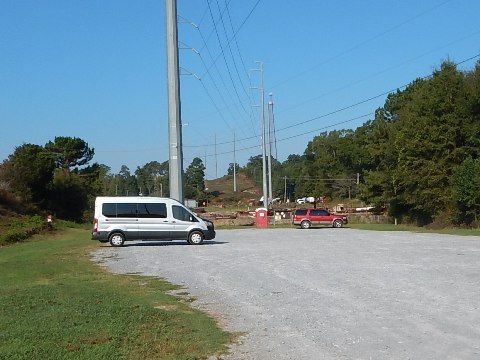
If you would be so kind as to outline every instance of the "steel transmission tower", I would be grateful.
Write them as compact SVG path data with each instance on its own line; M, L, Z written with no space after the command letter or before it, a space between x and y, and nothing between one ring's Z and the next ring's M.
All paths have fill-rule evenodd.
M182 134L181 117L180 94L179 66L178 49L177 9L176 0L166 0L166 35L167 57L167 76L168 98L168 122L169 144L169 169L170 191L170 197L177 200L182 203L184 202L183 163Z

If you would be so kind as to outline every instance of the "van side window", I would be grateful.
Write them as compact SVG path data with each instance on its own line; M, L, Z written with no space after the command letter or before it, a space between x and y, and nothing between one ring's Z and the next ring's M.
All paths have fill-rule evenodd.
M166 204L164 203L139 203L138 206L138 217L141 218L166 218L167 216L167 211Z
M184 208L180 206L176 205L172 205L173 216L174 218L183 221L194 222L198 222L198 220L189 212Z
M103 203L102 206L102 214L106 217L116 217L116 204L114 203Z
M117 217L127 217L125 218L137 217L137 204L135 203L117 203Z

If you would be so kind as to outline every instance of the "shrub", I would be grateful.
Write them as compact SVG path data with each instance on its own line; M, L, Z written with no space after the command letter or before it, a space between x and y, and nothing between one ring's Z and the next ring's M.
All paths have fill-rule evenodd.
M19 198L10 192L2 189L0 189L0 208L5 210L3 211L6 211L4 212L11 211L18 213L26 213L26 210L24 205Z
M45 222L40 216L36 215L34 216L25 216L18 218L13 218L8 226L9 228L7 231L0 235L0 246L17 242L23 241L29 238L33 235L39 233L47 228L47 226Z

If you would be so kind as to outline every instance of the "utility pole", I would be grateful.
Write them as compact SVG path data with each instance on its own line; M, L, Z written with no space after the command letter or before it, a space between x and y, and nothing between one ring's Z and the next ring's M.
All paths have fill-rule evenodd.
M265 126L264 91L264 71L263 62L259 61L254 62L260 64L260 69L251 69L254 71L260 71L261 75L260 87L254 89L259 89L261 96L261 125L262 131L261 135L262 145L262 169L263 177L262 181L263 185L263 207L267 208L268 201L267 186L266 163L266 153L265 130ZM255 173L255 167L254 170Z
M266 147L265 126L265 122L264 99L264 71L263 62L259 61L255 62L261 65L259 70L261 74L260 92L261 96L261 121L262 153L262 167L263 199L263 204L266 209L268 206L267 180L266 157Z
M236 142L235 131L234 133L233 150L233 187L233 191L235 192L237 191L236 184Z
M178 46L177 11L176 0L165 0L166 8L166 35L167 57L167 79L168 101L169 163L170 196L182 203L184 202L183 163L182 133L181 118L180 93Z
M218 176L218 170L217 153L217 149L216 134L214 134L215 150L215 177L217 180Z
M207 167L207 158L206 149L204 149L204 165L206 169ZM207 180L207 173L205 170L205 180Z
M269 198L273 201L272 186L272 167L271 144L271 121L272 117L271 114L273 114L273 108L272 93L269 93L270 100L268 103L268 114L267 131L266 129L267 135L267 141L268 145L266 151L267 149L268 171L268 194Z

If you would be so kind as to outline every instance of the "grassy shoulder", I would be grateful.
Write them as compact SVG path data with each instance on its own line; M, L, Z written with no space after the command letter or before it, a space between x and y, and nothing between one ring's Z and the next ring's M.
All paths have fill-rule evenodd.
M367 223L360 223L350 222L344 227L348 228L361 230L384 231L405 231L416 232L431 233L446 234L464 236L480 236L480 229L472 228L471 229L461 228L429 229L425 227L420 227L413 225L409 225L401 224L397 225L393 224ZM244 226L242 225L232 225L227 222L223 223L216 220L215 225L217 230L244 229L256 229L255 225ZM283 221L275 223L271 222L269 223L268 228L300 228L300 225L293 225L292 223Z
M175 286L157 279L137 276L119 276L110 274L91 262L90 253L97 244L90 241L88 231L83 229L67 229L58 234L45 235L28 242L15 244L0 248L0 325L2 329L0 341L0 359L201 359L226 350L225 346L231 339L231 335L219 329L213 319L205 314L190 307L188 303L168 294Z
M466 236L480 236L480 229L453 228L437 229L429 229L425 227L420 227L413 225L403 225L405 224L397 225L393 224L365 223L350 223L344 227L348 228L361 230L384 231L404 231L428 233L433 233ZM216 225L216 229L219 230L242 229L256 229L255 225L249 226L222 224ZM289 222L278 222L274 224L269 222L268 228L300 228L300 225L294 225Z
M387 231L408 231L412 232L433 233L454 235L465 236L480 236L480 229L470 229L456 228L434 229L429 229L424 227L420 227L412 225L406 225L384 224L371 224L349 223L348 226L350 228L362 230Z

